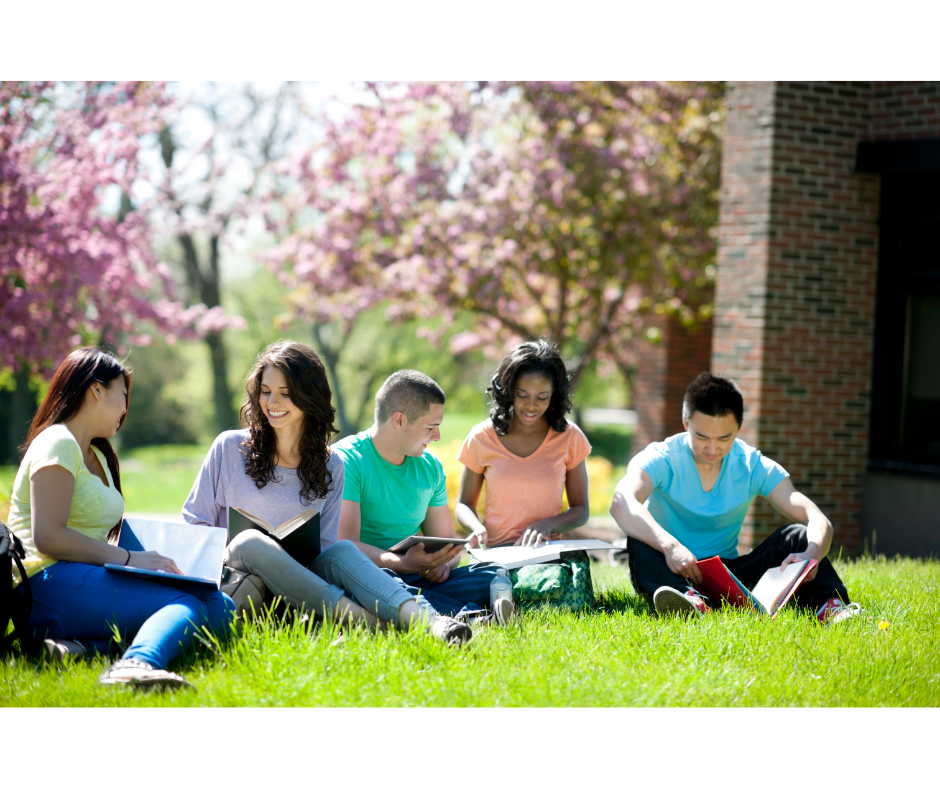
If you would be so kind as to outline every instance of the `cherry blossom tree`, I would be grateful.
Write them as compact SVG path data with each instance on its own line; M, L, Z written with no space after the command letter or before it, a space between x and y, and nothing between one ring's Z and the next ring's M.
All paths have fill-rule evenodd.
M682 83L369 84L370 99L350 108L339 120L326 121L323 141L279 169L278 186L267 209L269 226L282 240L265 258L292 288L294 312L318 323L347 326L361 310L389 298L388 318L442 316L439 340L460 311L476 315L474 328L449 338L454 354L480 347L494 358L523 337L549 336L561 344L571 359L574 383L594 359L629 370L646 312L674 313L688 325L708 315L717 207L722 86Z
M0 87L0 326L0 368L16 374L18 395L26 394L28 373L51 374L60 360L75 347L85 343L144 345L151 341L148 331L157 329L171 342L177 337L193 337L234 325L221 309L198 304L186 308L176 299L170 270L154 256L147 206L135 208L131 199L140 176L140 138L158 131L169 102L163 84L137 82L58 84L47 82L1 82Z

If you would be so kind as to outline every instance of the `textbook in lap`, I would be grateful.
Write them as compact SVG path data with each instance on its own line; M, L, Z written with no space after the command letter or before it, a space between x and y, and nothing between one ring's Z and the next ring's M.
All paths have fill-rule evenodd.
M228 507L228 542L246 530L257 530L275 539L287 552L292 558L306 568L320 555L320 514L311 508L276 527L266 521L240 508Z
M537 547L507 546L488 548L470 548L469 552L477 562L495 562L509 569L514 569L529 565L552 562L560 559L562 552L581 550L599 550L620 549L611 543L598 540L555 540Z
M186 523L168 522L132 518L123 520L118 546L130 551L154 551L173 560L183 574L179 575L153 570L115 564L105 564L104 568L111 571L123 572L175 582L200 584L218 589L220 585L226 540L226 533L220 528Z
M714 600L723 599L733 605L747 608L764 615L770 615L772 620L792 596L807 575L819 563L811 559L790 564L782 570L778 567L773 567L767 570L753 590L748 590L724 565L718 556L696 562L703 578L702 582L694 587Z

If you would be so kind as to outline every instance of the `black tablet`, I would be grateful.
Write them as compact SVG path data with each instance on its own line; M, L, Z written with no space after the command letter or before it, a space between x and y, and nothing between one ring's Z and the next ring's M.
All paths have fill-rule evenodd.
M419 535L415 535L406 538L390 548L389 551L396 554L404 554L414 545L420 542L424 544L424 550L428 553L434 553L445 547L452 545L467 545L471 537L463 538L434 537Z

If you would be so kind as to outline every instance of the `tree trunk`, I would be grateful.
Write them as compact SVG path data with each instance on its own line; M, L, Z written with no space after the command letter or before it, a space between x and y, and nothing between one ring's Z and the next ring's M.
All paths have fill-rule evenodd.
M339 361L344 342L337 347L332 346L322 335L320 326L315 323L312 327L312 338L314 348L321 357L326 366L336 407L339 424L340 434L337 439L358 433L357 425L348 418L348 410L345 395L340 385L337 374Z
M37 408L35 392L29 387L29 373L24 369L14 375L16 389L10 393L8 400L10 407L7 428L7 439L2 462L8 463L19 464L19 446L25 442L31 422Z
M218 334L210 334L206 336L205 341L210 351L213 372L215 417L217 432L238 428L238 418L232 403L231 393L227 381L227 355L222 336Z

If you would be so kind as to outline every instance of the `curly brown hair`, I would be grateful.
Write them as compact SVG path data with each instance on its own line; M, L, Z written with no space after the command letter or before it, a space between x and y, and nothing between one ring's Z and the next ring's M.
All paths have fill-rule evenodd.
M240 444L247 452L246 471L260 490L270 481L279 482L276 469L277 444L276 435L260 406L261 379L266 367L273 366L284 372L290 399L304 414L299 449L301 460L298 473L301 483L301 501L306 505L319 498L324 498L333 488L333 478L327 467L330 454L329 445L334 435L339 433L334 424L336 412L331 403L331 391L323 362L313 349L303 343L289 340L280 340L266 347L257 357L246 379L246 399L239 412L240 422L251 431L249 437Z
M557 346L547 340L540 338L515 346L501 361L486 390L490 400L489 408L490 418L498 435L503 436L508 434L509 424L513 416L516 380L522 375L534 372L541 374L552 382L552 395L545 416L550 427L559 433L567 429L566 414L573 410L570 398L570 378Z

